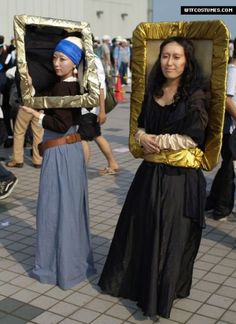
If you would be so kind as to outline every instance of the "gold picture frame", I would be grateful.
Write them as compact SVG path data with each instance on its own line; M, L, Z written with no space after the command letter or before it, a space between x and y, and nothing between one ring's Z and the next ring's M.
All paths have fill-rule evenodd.
M58 19L24 15L16 15L14 18L14 30L16 43L17 66L19 73L19 79L22 100L24 105L37 109L58 108L94 107L98 105L99 99L99 83L97 75L97 70L95 65L92 41L92 37L89 24L86 22L77 22ZM68 35L78 33L80 33L84 46L85 58L86 66L83 73L82 86L86 90L83 94L74 96L63 96L59 97L43 96L32 96L31 93L28 81L28 75L27 52L25 44L27 37L27 32L29 28L38 28L38 30L43 30L43 28L54 28L56 33L60 30L62 35ZM48 37L45 34L45 39Z
M210 170L218 163L221 147L225 107L226 85L226 77L228 57L229 30L221 20L213 20L211 21L172 22L154 23L142 23L137 26L133 33L132 80L129 144L130 150L135 158L144 158L141 148L136 142L134 136L137 130L137 120L141 111L141 107L145 92L147 76L158 56L161 41L171 36L181 36L186 37L192 40L194 44L197 59L206 77L210 78L211 90L210 108L208 112L209 120L204 152L200 150L188 153L194 154L187 163L178 162L178 158L168 157L165 153L162 156L153 154L149 161L163 161L168 164L190 167L200 167L206 170Z

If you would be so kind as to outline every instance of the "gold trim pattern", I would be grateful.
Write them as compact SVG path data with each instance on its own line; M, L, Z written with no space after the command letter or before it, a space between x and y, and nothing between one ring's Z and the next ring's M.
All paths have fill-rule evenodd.
M133 33L132 81L129 146L131 152L135 158L144 158L141 148L136 142L134 136L137 130L137 119L141 110L141 106L144 96L148 71L150 71L150 61L155 61L158 56L157 49L153 50L153 41L161 41L171 36L182 36L187 37L193 41L194 45L199 43L198 50L199 56L197 58L202 68L206 70L205 74L210 77L211 89L211 96L210 107L208 112L209 118L205 148L204 152L200 154L198 149L188 154L185 149L177 152L170 152L170 157L165 154L161 156L157 154L152 157L145 157L145 160L149 159L155 162L161 162L173 165L198 168L200 167L206 170L211 170L217 163L219 158L222 141L222 136L224 119L226 88L226 73L228 57L228 53L229 31L223 22L219 20L205 21L149 23L142 23L137 26ZM192 154L196 156L194 161L192 157ZM179 158L182 153L182 159Z
M77 22L58 19L38 17L36 16L18 15L14 17L14 30L16 42L17 64L20 76L20 86L23 104L37 109L58 108L94 107L98 105L99 99L99 83L94 58L91 33L89 24L86 22ZM31 96L30 88L28 83L27 72L28 71L26 58L26 54L24 40L27 25L49 26L53 26L61 28L69 32L80 32L82 35L85 51L86 68L84 73L83 86L88 89L88 93L76 96L52 97L35 97Z

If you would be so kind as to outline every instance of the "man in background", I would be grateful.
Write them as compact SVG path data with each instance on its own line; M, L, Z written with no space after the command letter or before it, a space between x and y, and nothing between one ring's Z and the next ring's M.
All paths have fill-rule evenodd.
M217 173L213 181L210 193L207 199L205 211L213 210L213 217L216 221L222 219L231 214L234 206L234 199L235 187L234 180L235 176L233 162L233 157L230 145L231 134L232 124L232 118L236 121L236 51L234 51L233 55L229 62L228 67L227 79L226 100L226 109L221 152L222 160L220 168Z

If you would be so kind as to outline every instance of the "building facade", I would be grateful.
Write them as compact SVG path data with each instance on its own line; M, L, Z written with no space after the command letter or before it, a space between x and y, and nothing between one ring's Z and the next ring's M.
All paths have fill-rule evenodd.
M0 34L4 35L6 43L9 43L10 39L14 36L13 27L13 21L14 15L30 15L63 19L77 21L85 21L90 24L92 33L97 36L101 37L106 34L110 35L112 38L119 35L126 38L132 38L132 32L139 23L147 21L150 16L150 6L153 1L147 0L142 0L138 2L135 0L56 0L9 0L11 1L0 0L1 7L0 16L1 25Z

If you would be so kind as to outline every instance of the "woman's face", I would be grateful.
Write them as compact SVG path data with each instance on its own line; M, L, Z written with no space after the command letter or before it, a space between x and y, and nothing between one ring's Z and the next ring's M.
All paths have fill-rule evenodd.
M53 64L56 75L60 77L62 81L69 77L73 76L73 70L75 66L75 64L64 54L60 52L54 52L53 59Z
M184 71L186 62L186 56L185 58L184 48L176 42L171 42L164 46L161 56L161 66L162 72L166 79L169 80L176 80L180 79L181 76Z

